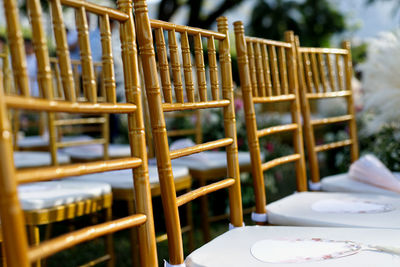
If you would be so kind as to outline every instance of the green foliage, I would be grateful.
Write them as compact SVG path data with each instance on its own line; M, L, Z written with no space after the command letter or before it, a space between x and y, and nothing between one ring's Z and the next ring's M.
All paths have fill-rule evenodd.
M307 0L303 1L287 0L259 0L253 10L250 23L248 30L249 35L278 40L283 40L285 30L293 30L300 38L301 44L305 46L329 46L330 39L333 34L343 32L346 27L344 17L328 0Z
M388 124L381 129L378 133L373 136L361 139L362 145L366 147L365 151L373 154L383 162L390 170L395 171L400 171L400 125L396 124Z

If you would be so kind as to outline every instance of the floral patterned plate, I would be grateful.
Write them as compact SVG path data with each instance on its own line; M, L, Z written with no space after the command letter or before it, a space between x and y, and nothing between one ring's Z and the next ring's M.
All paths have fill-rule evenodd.
M343 257L357 253L362 250L362 246L351 241L340 241L317 238L313 238L311 239L267 239L256 242L251 248L251 254L257 259L263 262L270 263L297 263L319 261Z

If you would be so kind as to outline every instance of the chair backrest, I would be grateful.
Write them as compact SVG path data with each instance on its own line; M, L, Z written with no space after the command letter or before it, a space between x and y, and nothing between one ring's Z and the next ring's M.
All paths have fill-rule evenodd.
M77 146L97 144L103 146L103 159L109 159L108 147L110 139L109 126L109 114L86 114L83 116L71 116L55 117L52 125L56 128L50 132L56 134L56 143L51 142L54 139L50 139L50 147L55 146L56 149ZM51 67L53 76L54 92L56 99L65 100L62 84L62 72L57 58L50 58ZM81 83L80 75L80 71L82 67L82 60L71 60L74 82L76 99L78 102L87 101L86 95ZM106 90L102 66L103 66L102 62L92 62L94 70L94 81L99 84L99 90L97 98L97 102L106 102ZM90 133L95 134L99 137L86 140L64 141L63 142L62 137L71 133L75 134L85 134ZM58 165L57 160L52 165ZM55 154L53 158L57 159L57 155Z
M234 23L238 64L240 76L240 85L242 93L246 123L246 127L249 146L251 157L253 179L256 202L256 214L266 214L266 199L263 173L272 168L279 165L290 162L296 162L297 191L303 191L307 190L302 131L300 115L300 107L298 91L298 86L296 66L296 58L294 42L294 36L292 32L285 32L285 42L276 41L245 36L243 23L240 21ZM260 153L259 139L273 134L280 133L287 131L293 132L293 138L294 154L281 157L262 163ZM271 103L281 103L290 101L290 110L292 123L288 124L278 125L262 129L258 129L254 104Z
M160 182L162 198L168 236L170 264L182 264L184 259L178 207L194 199L220 189L229 187L230 222L235 227L243 227L240 185L240 178L238 160L233 88L229 39L227 19L223 17L217 19L218 25L218 32L177 25L167 22L149 19L146 1L136 0L134 6L139 48L145 81L146 93L148 102ZM225 132L226 138L196 145L191 147L170 151L169 147L164 112L204 109L207 108L223 108ZM174 180L171 165L171 160L180 157L220 147L225 147L227 152L227 179L202 187L177 197L174 185ZM207 40L208 57L210 69L211 98L207 93L207 87L203 49L203 39ZM189 37L193 42L196 63L197 87L193 83L190 42ZM175 96L172 89L166 43L164 33L168 36L168 46ZM186 98L181 78L181 66L179 60L180 52L182 53ZM219 43L219 65L216 57L215 40ZM177 32L181 39L181 51L177 50ZM157 67L158 62L163 97L162 99ZM157 61L153 38L153 30L157 51ZM219 74L221 74L221 84L219 80ZM218 72L218 64L220 68Z
M350 46L350 42L343 42L342 49L332 48L322 48L300 47L298 38L296 38L297 48L299 80L300 86L300 95L306 143L310 167L311 180L310 185L318 189L320 177L318 158L317 153L346 146L350 146L352 162L358 159L359 155L357 134L352 87L352 66ZM311 118L310 101L335 98L342 97L346 100L347 108L346 114L334 117L313 119ZM349 137L348 139L321 145L316 145L315 136L315 128L321 126L333 123L348 123L349 129Z
M62 250L91 239L120 230L140 225L138 232L142 266L157 266L157 261L146 150L142 113L140 84L138 70L136 40L131 1L124 0L118 1L119 9L108 8L85 1L55 0L49 2L53 23L60 69L64 68L62 79L63 88L67 101L53 100L52 78L46 38L44 33L40 0L28 1L28 11L31 23L34 48L38 64L38 84L45 98L31 98L26 67L26 60L19 20L17 0L3 1L6 15L8 39L10 44L13 71L16 83L17 95L5 95L0 87L0 154L2 159L0 163L0 211L5 249L8 266L29 266L33 262ZM84 228L46 241L37 246L28 247L23 213L18 198L18 184L65 178L73 176L128 168L132 168L135 192L135 203L137 214L120 219ZM14 166L11 128L7 114L9 108L45 112L52 114L57 112L98 114L109 113L128 114L131 151L131 157L115 160L110 160L84 164L75 164L53 167L45 167L28 170L16 170ZM62 4L75 9L82 61L83 84L86 88L89 101L77 102L71 68L62 11ZM91 60L85 11L98 15L101 21L103 68L106 81L107 99L106 103L97 103ZM116 103L113 63L113 57L111 50L109 19L114 19L120 21L122 52L127 103Z

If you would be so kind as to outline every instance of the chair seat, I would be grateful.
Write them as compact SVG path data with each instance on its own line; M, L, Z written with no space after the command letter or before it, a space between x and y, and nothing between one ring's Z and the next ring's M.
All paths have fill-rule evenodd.
M92 181L103 182L111 185L113 189L133 189L133 178L131 169L126 169L124 170L120 170L108 172L98 173L71 178L69 178L73 180L84 181ZM189 171L187 167L177 166L173 166L172 168L175 180L189 175ZM153 165L149 165L149 174L150 184L159 184L159 178L158 174L157 167Z
M400 199L381 195L357 193L339 193L317 192L304 192L294 194L267 205L268 217L269 223L279 225L301 226L342 227L360 227L400 229Z
M349 266L353 267L394 266L400 266L400 257L385 253L380 253L370 249L366 246L399 247L400 230L374 229L334 228L267 226L263 227L255 226L249 226L234 229L223 234L193 252L187 257L185 262L187 267L220 267L224 266L237 267L268 267L283 266L302 267L321 266L326 267ZM302 245L305 241L313 246L299 248L305 253L298 258L292 259L299 253L298 249L265 246L266 244L283 243L295 240L297 245ZM345 243L339 241L350 241L355 243ZM307 251L311 251L310 255L304 255ZM351 249L347 248L351 244ZM291 263L281 263L284 261Z
M18 139L18 147L22 149L36 148L41 147L46 147L49 145L49 141L48 136L43 136L40 135L36 136L28 136ZM86 140L90 140L93 138L92 137L85 135L80 135L78 136L68 136L62 137L61 141L64 142L81 141Z
M99 197L103 195L111 193L111 186L106 183L96 182L75 181L65 180L56 181L40 182L22 185L21 184L18 188L20 202L24 211L44 209L47 209L59 206L73 203L87 199Z
M192 170L206 170L214 169L223 168L227 166L226 151L206 151L200 153L172 160L173 164L185 166ZM238 152L239 166L247 165L251 165L250 156L250 152Z
M366 183L360 182L350 178L347 173L342 173L344 174L340 174L326 177L321 180L321 187L322 191L335 192L350 192L369 193L373 193L391 196L400 197L399 193L388 190L375 186ZM392 173L399 179L400 179L400 173Z
M14 163L17 169L18 168L23 168L38 167L47 166L51 165L51 155L49 152L33 151L15 151L14 154ZM57 155L57 159L59 164L65 164L69 162L70 160L69 156L63 153L59 152Z
M70 156L71 159L82 160L86 161L87 160L95 160L103 158L103 145L99 144L93 144L95 145L90 145L70 147L63 149L63 152ZM110 159L111 158L115 158L130 157L130 146L127 144L109 144L108 149Z

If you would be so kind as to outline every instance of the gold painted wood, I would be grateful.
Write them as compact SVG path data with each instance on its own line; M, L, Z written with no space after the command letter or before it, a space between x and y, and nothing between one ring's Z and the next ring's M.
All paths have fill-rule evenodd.
M60 68L61 83L54 83L68 88L62 92L67 101L53 99L53 93L61 94L54 86L46 39L43 28L42 11L39 0L28 1L28 11L32 26L34 48L38 63L38 81L42 98L30 98L27 80L26 64L16 0L4 1L9 41L14 45L10 47L13 63L13 70L19 80L17 96L3 96L2 77L0 72L0 156L8 160L0 162L0 208L7 262L8 266L30 266L30 264L61 250L103 235L107 235L107 255L92 262L108 260L108 266L112 266L113 257L110 234L115 231L138 226L141 261L141 266L157 266L157 260L149 181L148 177L146 148L140 91L140 83L138 71L135 29L133 22L132 6L129 0L119 0L119 9L111 9L84 1L70 0L60 0L63 5L71 6L75 8L82 61L83 78L87 99L73 98L73 92L77 93L78 87L72 88L70 71L66 68ZM23 213L19 204L17 186L21 182L31 182L71 175L98 172L115 169L133 168L133 178L135 186L135 202L137 215L130 216L72 232L29 248ZM13 159L12 137L8 115L8 108L24 109L49 112L49 116L56 112L79 113L128 113L129 136L132 154L132 158L114 161L104 161L88 164L74 164L26 170L15 170ZM101 19L101 27L103 51L103 60L101 78L104 82L100 91L107 92L107 103L96 103L97 92L89 46L85 11L94 11ZM125 84L127 104L115 103L115 88L110 39L109 18L120 19L121 30L122 56L124 66ZM42 211L27 213L27 218L35 224L36 220L48 216L48 220L57 220L64 216L85 214L111 206L111 194L99 200L92 199L71 205L57 207L52 211ZM56 42L59 57L58 64L64 64L60 58L66 57L65 44L65 28L61 26L63 20L59 2L54 0L51 7L55 32L58 36ZM39 235L37 225L33 225L29 228L33 242L37 243ZM111 212L108 208L106 217L110 220Z
M214 36L212 36L207 39L207 46L209 63L210 81L211 86L212 98L214 100L219 100L219 82L218 71L216 53Z
M185 194L178 197L177 198L177 206L180 206L185 204L193 200L205 195L216 191L225 188L232 186L235 182L235 180L233 179L228 178L199 188Z
M258 92L257 87L258 89L257 80L257 73L255 64L255 60L253 44L251 43L250 42L247 48L249 65L250 75L250 80L251 78L253 96L256 97L258 97Z
M255 67L255 72L257 76L256 83L257 81L258 87L257 85L258 91L258 95L262 96L260 97L266 96L266 91L264 79L264 71L262 62L263 62L262 56L261 53L260 44L258 43L257 42L254 46Z
M196 34L198 35L194 35L194 48L196 65L197 75L197 80L200 98L201 102L207 101L207 88L205 72L204 57L203 53L202 38L201 34Z
M315 149L316 152L320 152L332 149L341 148L339 147L347 146L352 144L352 141L350 140L342 140L344 141L333 142L328 144L320 145L316 146Z
M172 90L170 77L170 73L168 61L168 57L166 47L166 45L162 28L157 28L159 29L155 29L155 37L157 48L157 54L158 56L160 73L163 92L165 102L168 103L172 103Z
M174 150L173 149L170 153L170 159L174 159L190 155L192 154L210 150L230 145L235 141L231 138L223 138L225 139L214 140L216 141L211 141L206 143L200 144L186 148Z
M187 32L183 32L182 34L181 32L181 49L182 53L183 69L185 82L186 96L188 100L188 102L195 102L195 96L193 78L192 71L192 67L190 50L188 36Z
M124 218L88 227L78 230L74 232L74 238L71 238L71 234L67 234L60 236L48 241L44 241L41 245L33 247L29 252L29 257L31 261L36 261L44 257L47 257L58 252L74 246L83 242L89 241L104 235L144 224L147 219L146 215L142 214L135 214Z
M343 49L327 48L308 48L300 47L298 39L296 41L298 58L312 58L318 55L319 63L313 66L314 70L310 73L300 60L298 71L300 78L300 90L302 113L304 121L305 136L308 153L310 167L311 181L316 184L320 180L319 165L317 153L346 146L350 146L351 160L355 161L359 156L354 107L351 84L352 74L352 68L350 48L350 44L346 42L342 45ZM347 106L347 113L343 115L329 118L312 119L310 109L310 100L326 99L335 97L342 97L346 100ZM315 141L314 126L324 125L334 123L341 123L344 122L349 124L349 139L321 145L316 145ZM314 80L314 87L316 79L321 79L323 91L321 92L312 90L309 80ZM329 81L330 92L328 90L327 81ZM326 62L322 63L324 57Z
M281 47L279 49L279 70L282 87L284 94L288 94L289 93L288 82L286 61L286 55L285 48Z
M224 107L225 138L232 140L227 145L228 172L224 174L234 179L235 183L229 187L230 194L231 222L234 226L242 226L239 168L237 154L236 128L235 121L230 53L227 22L225 17L218 19L218 25L219 33L185 26L179 26L171 23L149 20L146 1L134 0L135 16L137 24L138 39L144 76L151 123L159 174L163 206L168 236L170 264L182 264L184 260L181 231L176 192L171 165L171 159L164 114L166 107L169 111L176 110L206 108L220 105ZM161 27L175 35L175 30L181 33L181 37L187 35L191 38L199 33L206 38L212 36L219 41L219 49L222 92L222 101L209 105L210 100L191 103L188 96L188 102L179 102L175 105L166 103L162 104L152 32L152 28L159 28ZM172 50L170 49L172 66L173 61ZM176 108L180 104L183 109Z
M264 76L265 74L264 80L266 84L267 91L266 95L267 97L271 97L272 95L272 90L271 75L268 55L267 48L266 44L262 44L261 49L262 47L261 53L262 51L262 58L264 58L263 62Z
M294 40L294 36L292 32L285 32L285 45L278 46L281 42L245 37L243 23L240 21L234 23L240 80L246 121L246 127L251 158L256 207L255 212L262 214L266 213L266 196L263 172L268 170L276 166L290 162L296 162L296 169L297 191L303 191L307 190L305 165L301 123L300 118L300 109L298 85L296 54ZM251 86L258 83L251 80L248 51L247 45L254 45L254 41L250 44L249 40L255 40L266 46L261 50L269 52L271 69L272 83L271 91L277 96L261 97L254 97ZM290 101L290 111L292 118L292 123L284 125L280 125L258 130L254 105L258 103L280 102L283 101ZM294 154L277 158L262 164L261 160L259 138L267 136L271 134L284 132L287 131L293 131ZM275 52L278 48L279 60L279 70ZM280 91L279 74L281 78L283 92ZM263 62L267 60L267 53L263 52Z
M173 75L174 88L177 102L179 103L183 103L184 102L183 91L183 87L181 75L181 67L179 59L178 48L175 30L172 30L168 32L168 38L169 46L171 61L171 67Z

